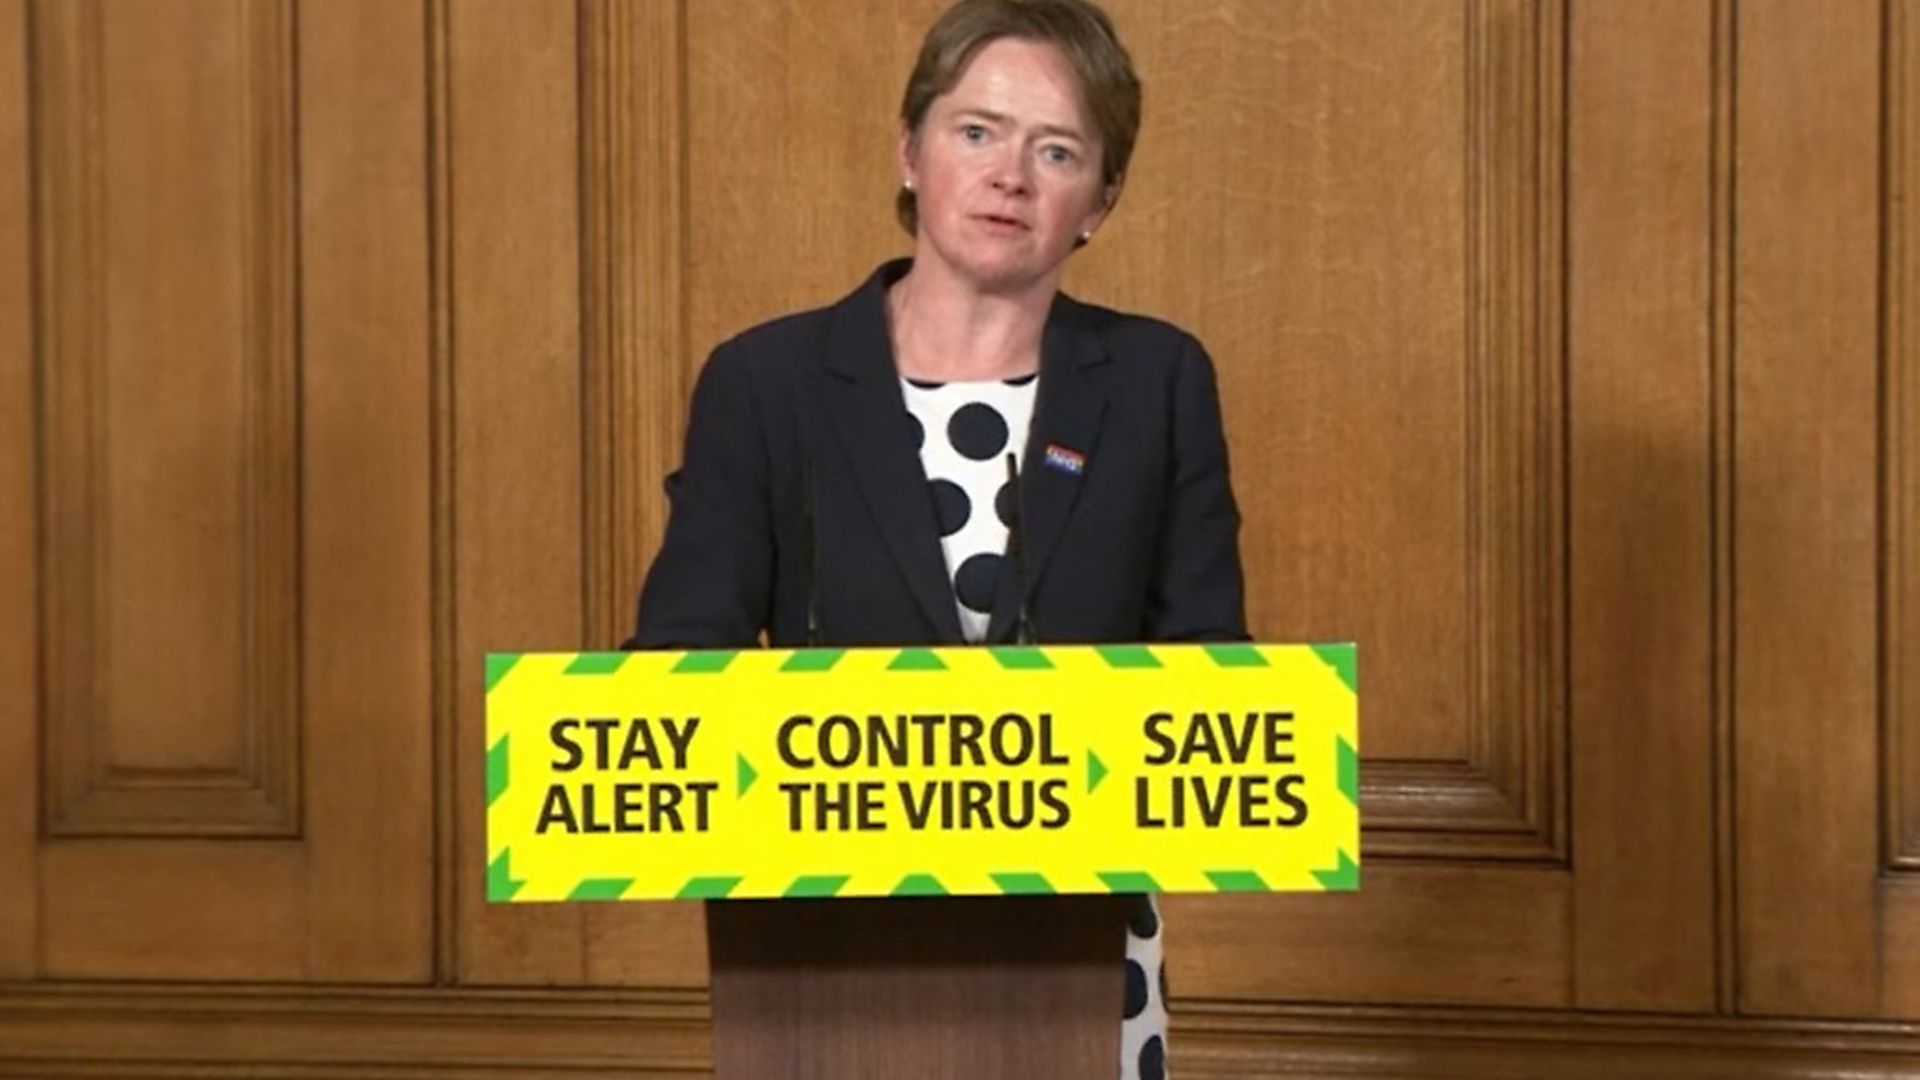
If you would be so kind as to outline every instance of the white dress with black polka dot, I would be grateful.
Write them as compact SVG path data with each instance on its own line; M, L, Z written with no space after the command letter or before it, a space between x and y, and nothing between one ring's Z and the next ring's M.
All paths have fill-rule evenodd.
M1004 456L1011 452L1020 463L1029 428L1037 387L1037 375L1011 380L937 383L902 379L907 408L918 426L921 457L964 636L970 643L984 640L1005 551L1012 508ZM1141 897L1128 929L1119 1076L1124 1080L1163 1080L1167 1076L1165 982L1159 915L1152 896Z

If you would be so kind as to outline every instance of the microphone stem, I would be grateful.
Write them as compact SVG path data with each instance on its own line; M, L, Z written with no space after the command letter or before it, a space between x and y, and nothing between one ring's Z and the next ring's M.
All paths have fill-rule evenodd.
M1013 557L1018 601L1015 638L1015 644L1026 646L1038 644L1028 606L1028 584L1025 558L1023 498L1020 472L1015 454L1009 452L1004 456L1011 493L1012 510L1009 525L1009 549Z

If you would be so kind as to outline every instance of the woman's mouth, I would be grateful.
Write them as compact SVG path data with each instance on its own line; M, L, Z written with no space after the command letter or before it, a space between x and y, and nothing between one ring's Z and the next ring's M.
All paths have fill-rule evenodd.
M1011 231L1027 231L1028 227L1022 220L1010 216L989 213L975 215L977 220L993 228Z

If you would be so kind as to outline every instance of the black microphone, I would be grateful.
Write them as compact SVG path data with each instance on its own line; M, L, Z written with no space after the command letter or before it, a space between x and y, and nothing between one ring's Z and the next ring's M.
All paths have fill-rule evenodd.
M804 528L807 546L805 554L807 564L808 586L806 617L806 645L810 648L820 647L823 643L820 621L819 538L816 478L813 460L809 456L806 460Z
M1009 521L1008 549L1014 565L1018 598L1015 645L1037 645L1037 635L1031 620L1028 603L1028 584L1024 550L1022 495L1019 469L1015 455L1010 452L1005 455L1011 506Z

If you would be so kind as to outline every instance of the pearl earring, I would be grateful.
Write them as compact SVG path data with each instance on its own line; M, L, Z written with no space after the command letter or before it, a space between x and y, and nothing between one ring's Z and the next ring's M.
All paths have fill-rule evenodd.
M914 191L914 182L910 179L904 180L902 185L904 190L910 193Z

